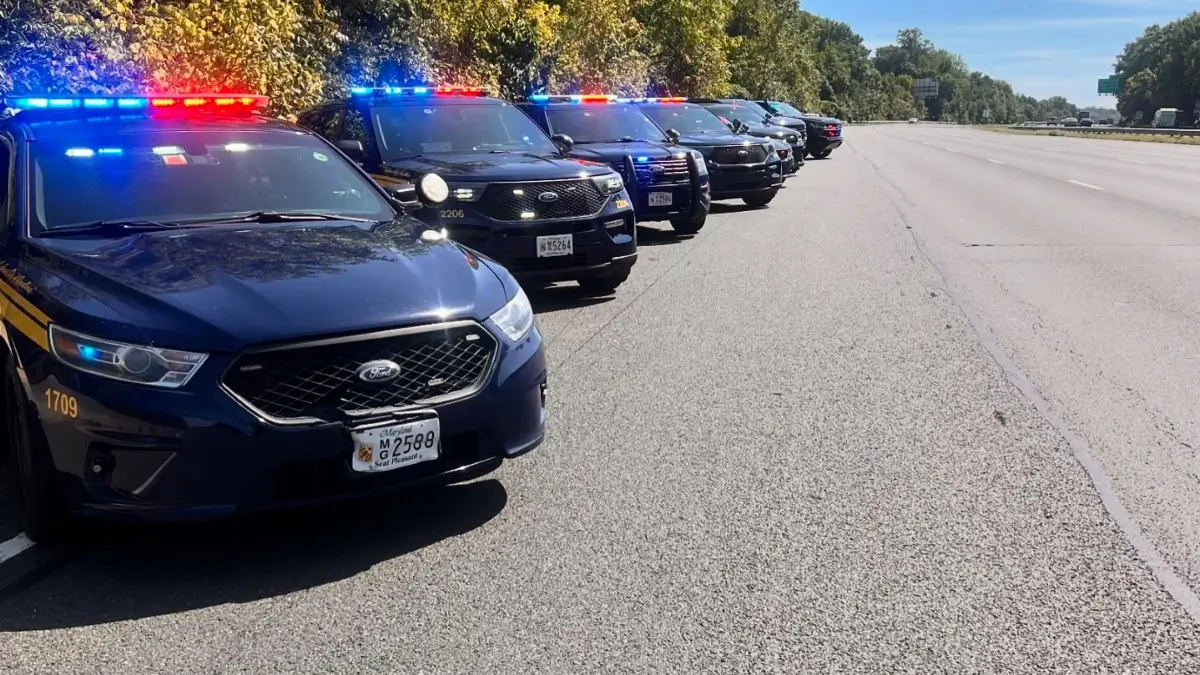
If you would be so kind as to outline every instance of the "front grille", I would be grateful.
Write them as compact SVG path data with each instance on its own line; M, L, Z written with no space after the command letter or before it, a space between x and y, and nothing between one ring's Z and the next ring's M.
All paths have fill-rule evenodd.
M666 159L655 159L644 162L635 162L634 167L636 173L638 185L653 185L677 183L689 180L690 177L686 158L670 158ZM623 162L613 166L627 183L630 180Z
M497 346L495 339L476 322L467 321L436 326L408 329L358 338L332 340L248 353L237 358L224 374L223 383L228 390L265 416L282 421L312 419L335 420L343 415L378 409L403 407L435 400L447 400L469 395L482 386L488 374ZM365 362L387 360L400 366L400 376L386 383L368 383L358 378L358 370Z
M712 151L712 160L719 164L742 164L761 163L765 161L767 153L763 146L755 144L748 146L732 146L716 148Z
M530 183L494 183L489 186L479 200L477 208L488 217L501 221L522 221L594 216L602 209L608 199L591 180L565 180Z

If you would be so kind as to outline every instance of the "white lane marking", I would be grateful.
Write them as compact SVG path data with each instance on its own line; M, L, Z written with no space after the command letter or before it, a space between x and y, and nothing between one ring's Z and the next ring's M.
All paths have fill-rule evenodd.
M944 148L948 151L954 153L958 154L958 151L950 148Z
M925 141L922 141L922 144L926 145L930 145L930 143Z
M1120 158L1119 161L1130 163L1141 164L1148 164L1148 162L1144 161L1129 159Z
M1079 181L1069 179L1067 182L1080 186L1094 190L1103 191L1105 188Z
M1048 149L1049 151L1054 152L1061 152L1061 150L1055 149Z
M10 539L0 543L0 563L15 557L21 553L34 546L34 542L23 534L20 534Z
M992 163L999 164L1004 164L1004 162L997 160L989 158L988 157L987 161Z

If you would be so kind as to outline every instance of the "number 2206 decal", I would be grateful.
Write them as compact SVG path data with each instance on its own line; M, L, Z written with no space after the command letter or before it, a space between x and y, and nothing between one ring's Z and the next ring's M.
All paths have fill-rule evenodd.
M50 412L72 418L77 418L79 410L77 398L54 389L47 389L45 394L46 396L46 407Z
M450 209L446 210L441 210L438 217L445 219L460 219L464 217L464 211L460 209Z

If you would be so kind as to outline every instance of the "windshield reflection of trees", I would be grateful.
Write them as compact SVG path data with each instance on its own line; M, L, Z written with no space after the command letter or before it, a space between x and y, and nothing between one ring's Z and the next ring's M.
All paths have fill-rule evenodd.
M213 272L263 282L310 276L341 274L351 266L373 261L384 261L396 255L413 256L427 254L438 242L425 242L418 234L427 228L412 221L399 221L368 229L356 226L308 225L301 227L283 227L251 225L243 229L188 230L186 234L166 234L140 235L121 240L87 254L90 267L103 274L132 281L148 290L161 293L190 291L213 285Z

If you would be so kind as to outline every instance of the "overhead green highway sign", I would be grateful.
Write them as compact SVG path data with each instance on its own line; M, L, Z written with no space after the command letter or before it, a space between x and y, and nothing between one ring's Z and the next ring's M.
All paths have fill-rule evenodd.
M1111 94L1116 95L1121 93L1120 81L1116 75L1106 78L1098 79L1098 94Z

